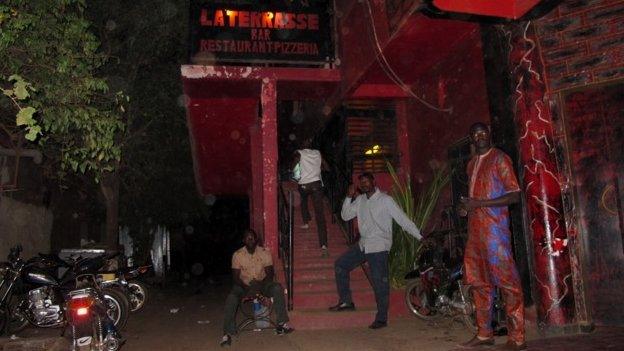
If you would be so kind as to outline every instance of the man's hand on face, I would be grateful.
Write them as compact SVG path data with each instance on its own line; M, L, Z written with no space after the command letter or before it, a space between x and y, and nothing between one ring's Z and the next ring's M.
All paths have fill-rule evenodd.
M350 184L348 188L347 195L347 197L352 198L354 198L355 197L357 193L356 188L354 184Z

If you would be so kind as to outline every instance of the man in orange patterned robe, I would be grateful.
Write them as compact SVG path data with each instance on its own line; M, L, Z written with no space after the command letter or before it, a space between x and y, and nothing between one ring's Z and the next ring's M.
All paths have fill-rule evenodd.
M512 253L508 210L507 206L519 201L520 191L511 160L505 153L491 145L489 128L485 124L477 123L470 127L470 138L478 154L472 158L466 167L470 181L468 197L462 197L462 207L459 214L469 215L468 228L468 240L464 256L464 267L467 283L472 286L473 297L475 302L478 334L471 340L461 345L466 348L476 348L494 344L492 325L492 310L495 287L499 287L504 300L508 323L509 339L503 349L520 350L526 349L524 325L524 312L522 288Z

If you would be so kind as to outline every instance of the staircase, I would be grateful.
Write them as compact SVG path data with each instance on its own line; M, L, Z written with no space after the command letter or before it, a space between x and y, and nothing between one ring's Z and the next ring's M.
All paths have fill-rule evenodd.
M295 191L294 236L294 272L293 311L289 312L291 323L296 329L319 329L357 327L368 326L374 319L376 311L376 305L373 290L362 268L357 268L351 272L351 288L357 311L333 312L328 311L328 307L337 303L338 299L334 273L334 261L348 248L345 237L338 223L332 223L329 205L326 201L325 212L328 235L329 257L325 258L321 257L321 251L319 246L315 220L310 221L308 229L299 228L302 224L299 195L294 184L285 185L284 189ZM390 317L406 314L406 310L402 303L403 296L401 291L391 292L390 303ZM310 202L311 215L314 219L313 207ZM278 276L282 280L284 276L281 271Z

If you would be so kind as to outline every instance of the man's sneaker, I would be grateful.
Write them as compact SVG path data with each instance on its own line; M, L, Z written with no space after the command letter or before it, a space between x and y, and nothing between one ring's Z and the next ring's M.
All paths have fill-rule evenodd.
M347 303L341 302L336 305L329 307L329 310L334 312L347 311L351 311L355 310L355 306L354 303Z
M329 256L329 254L328 249L326 245L323 245L321 248L321 257L326 258L330 257Z
M288 334L294 331L294 328L290 327L287 323L283 323L283 324L278 325L275 330L275 331L277 335L281 335Z
M220 344L221 347L230 346L231 344L231 336L228 334L224 334L221 339Z
M309 224L306 223L302 225L299 227L302 229L309 229Z

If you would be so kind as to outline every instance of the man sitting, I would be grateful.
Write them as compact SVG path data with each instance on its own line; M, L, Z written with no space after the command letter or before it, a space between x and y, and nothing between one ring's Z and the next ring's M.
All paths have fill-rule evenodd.
M232 272L234 285L225 302L224 323L224 334L219 345L224 346L231 344L231 338L237 331L235 316L238 305L243 297L261 294L267 297L272 297L278 325L275 332L279 335L291 333L294 329L286 325L289 319L287 314L283 288L279 283L273 281L274 277L274 271L271 252L258 245L258 236L253 230L249 229L244 233L243 242L245 246L235 252L232 258Z

